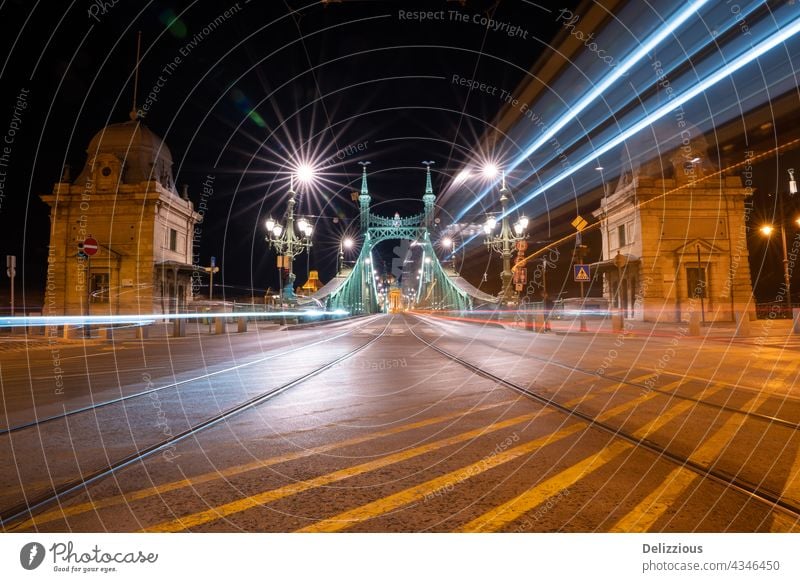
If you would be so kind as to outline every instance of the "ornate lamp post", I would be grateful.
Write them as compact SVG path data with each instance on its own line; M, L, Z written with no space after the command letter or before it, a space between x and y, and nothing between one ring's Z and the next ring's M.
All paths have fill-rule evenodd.
M286 286L287 290L284 290L284 284L281 276L280 289L281 304L286 299L291 302L295 301L293 284L296 277L293 271L294 258L303 252L309 250L312 245L311 237L313 232L313 227L305 217L296 217L294 211L296 203L296 193L294 189L294 175L291 179L287 206L285 227L270 216L266 222L267 235L265 239L278 255L277 263L280 273L283 268L288 271ZM309 180L311 175L306 172Z
M501 226L499 234L494 234L497 224L496 217L489 215L484 225L484 231L486 235L485 243L489 252L493 251L501 255L503 262L503 270L501 274L502 289L500 296L503 302L515 302L517 298L511 286L513 275L511 268L511 259L516 243L525 239L525 230L528 225L528 219L523 216L511 228L506 212L509 191L506 186L505 175L502 176L500 195L501 211ZM485 174L497 169L491 166Z

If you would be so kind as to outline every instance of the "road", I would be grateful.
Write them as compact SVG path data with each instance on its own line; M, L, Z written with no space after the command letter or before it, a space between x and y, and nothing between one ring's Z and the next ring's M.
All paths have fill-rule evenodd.
M396 313L304 329L122 343L60 350L65 389L55 394L51 349L1 355L6 427L0 437L1 507L7 531L573 531L791 531L799 529L800 487L800 396L794 386L800 363L795 351L669 336L633 337L622 334L539 334L429 316Z

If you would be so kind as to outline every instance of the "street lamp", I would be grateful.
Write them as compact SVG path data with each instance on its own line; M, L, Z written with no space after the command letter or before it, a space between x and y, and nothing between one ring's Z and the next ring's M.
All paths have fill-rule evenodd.
M500 194L501 212L501 228L499 234L494 234L497 224L497 219L493 216L488 216L483 227L486 236L485 243L489 252L493 251L501 255L503 262L503 270L501 274L502 289L500 297L505 302L511 302L516 300L511 288L513 274L511 270L511 259L515 244L525 239L525 231L528 225L528 219L523 216L511 227L507 216L506 209L509 191L506 186L505 175L502 174ZM488 177L497 174L497 167L489 163L484 169L484 174Z
M289 289L287 300L294 301L293 283L296 277L293 271L293 262L295 257L312 247L311 237L313 233L313 227L307 218L303 217L296 218L294 211L296 204L296 193L294 189L294 174L290 181L289 198L287 203L286 220L285 227L270 216L265 223L267 234L265 239L278 255L277 261L280 277L280 299L282 304L284 299L284 288L281 269L288 269L287 285ZM312 167L303 165L298 168L297 177L302 183L308 183L313 180L314 172Z
M349 237L346 237L340 240L339 258L339 262L337 270L337 274L341 272L344 266L344 251L345 249L349 250L353 247L354 243L353 239Z
M785 227L784 223L785 219L783 201L783 197L778 193L779 220L780 233L781 237L785 292L788 315L792 317L791 281ZM789 191L791 195L797 193L797 185L794 176L794 169L788 169L789 177ZM772 225L766 224L760 228L761 233L766 236L770 236L775 229ZM795 222L800 224L800 219L796 219Z

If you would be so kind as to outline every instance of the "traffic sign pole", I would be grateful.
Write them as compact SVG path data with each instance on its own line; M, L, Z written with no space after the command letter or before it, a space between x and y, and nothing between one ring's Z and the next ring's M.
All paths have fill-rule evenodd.
M7 255L7 273L10 279L10 315L14 317L15 311L15 285L16 263L16 255Z
M581 304L580 313L580 332L588 331L585 316L585 294L584 283L590 279L590 267L583 264L583 260L588 250L588 246L583 245L582 236L582 232L589 223L584 218L579 215L570 223L577 230L576 239L576 247L574 256L577 260L578 265L575 266L575 279L579 281L580 289Z

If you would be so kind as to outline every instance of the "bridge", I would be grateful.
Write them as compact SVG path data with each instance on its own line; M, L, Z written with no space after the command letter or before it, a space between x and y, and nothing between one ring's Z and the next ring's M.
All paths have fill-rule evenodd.
M427 164L425 188L422 198L424 212L408 217L402 217L398 214L390 218L372 213L366 166L362 170L359 204L360 231L363 241L358 258L351 268L343 269L327 284L314 294L300 303L324 304L330 310L346 310L352 314L373 314L386 310L386 301L382 304L376 282L373 253L378 244L387 240L410 241L411 245L421 250L419 281L416 285L414 305L419 308L434 310L462 311L471 310L478 304L497 304L498 299L472 286L452 268L446 268L440 261L434 249L431 233L433 229L436 197L433 191L430 166Z

